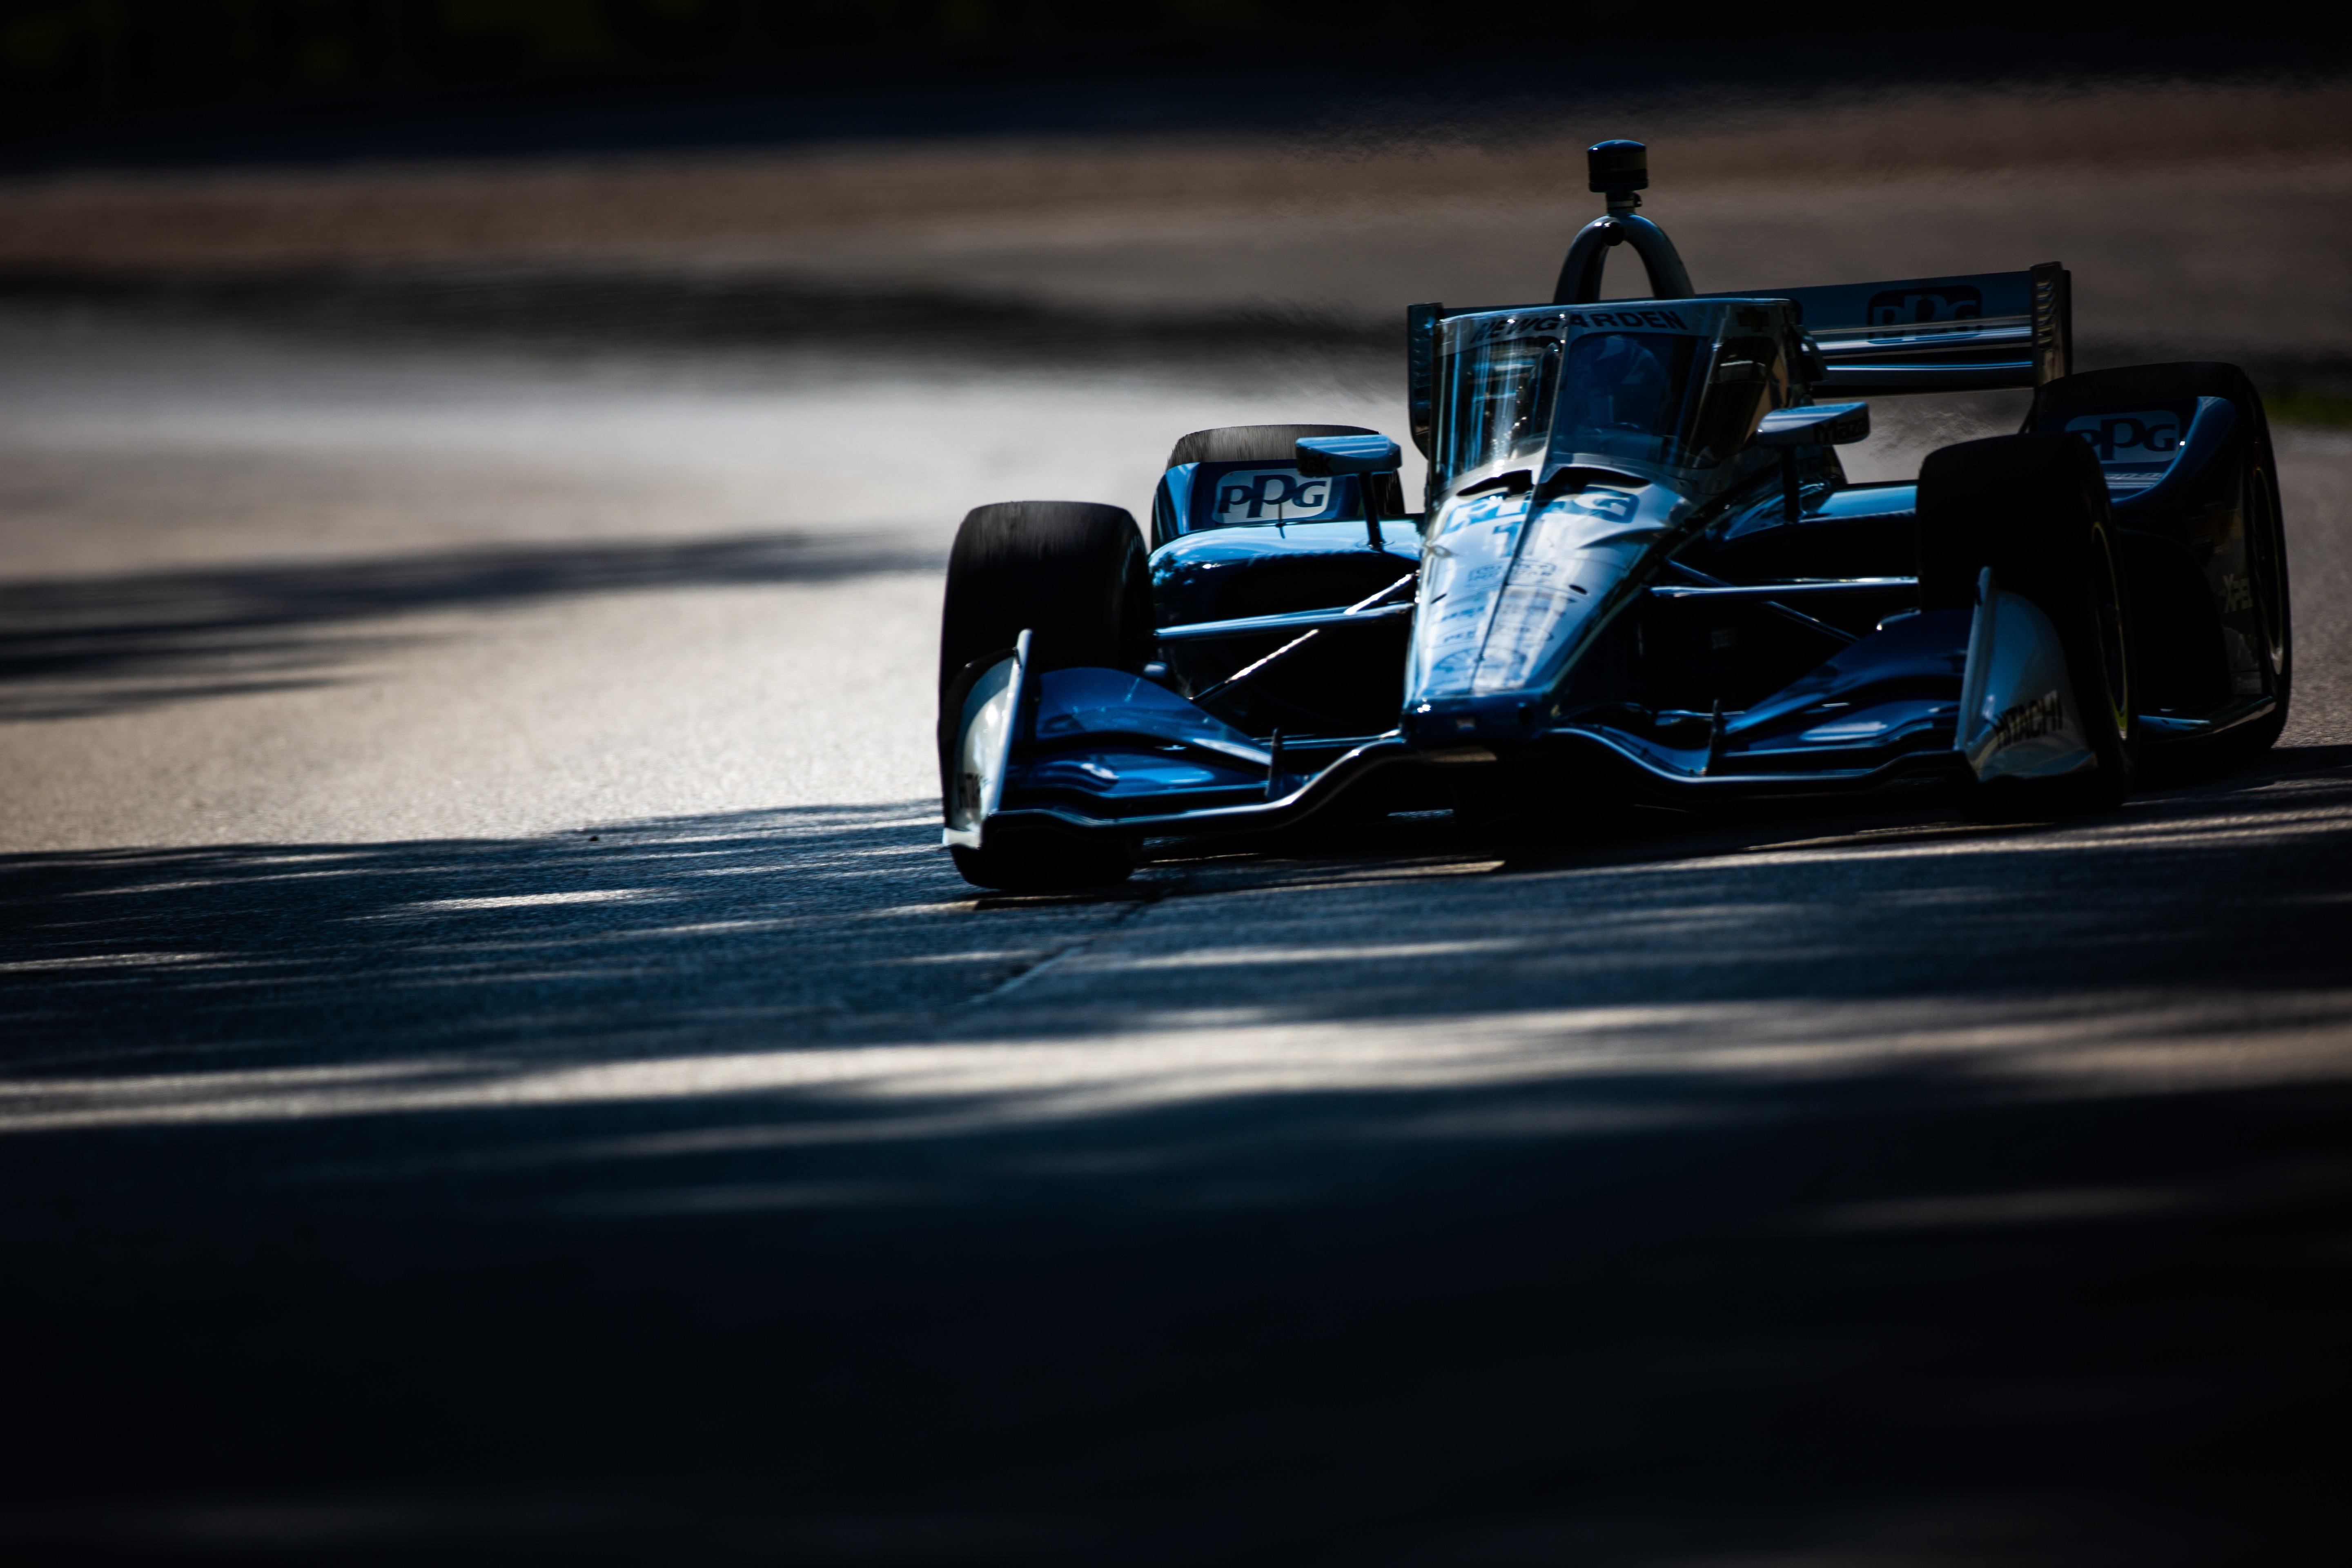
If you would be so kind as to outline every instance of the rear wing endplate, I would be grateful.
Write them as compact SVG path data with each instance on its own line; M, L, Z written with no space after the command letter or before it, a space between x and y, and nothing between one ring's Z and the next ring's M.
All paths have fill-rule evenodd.
M1801 326L1818 346L1828 371L1813 390L1849 396L2034 387L2072 372L2070 274L2055 261L2020 271L1797 289L1727 291L1699 298L1780 298L1795 303Z

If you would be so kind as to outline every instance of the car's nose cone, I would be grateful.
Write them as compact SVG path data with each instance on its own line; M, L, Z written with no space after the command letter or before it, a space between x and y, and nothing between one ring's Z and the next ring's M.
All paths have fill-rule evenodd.
M1528 694L1502 694L1488 696L1442 698L1414 702L1408 707L1400 722L1403 736L1419 751L1438 751L1458 747L1512 743L1531 739L1546 727L1549 717L1542 700Z

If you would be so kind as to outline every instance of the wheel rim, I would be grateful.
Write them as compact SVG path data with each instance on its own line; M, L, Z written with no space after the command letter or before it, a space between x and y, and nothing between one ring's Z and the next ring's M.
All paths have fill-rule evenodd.
M2093 525L2092 593L2099 645L2099 658L2108 718L2118 739L2128 739L2132 716L2127 649L2120 584L2106 525L2102 521Z

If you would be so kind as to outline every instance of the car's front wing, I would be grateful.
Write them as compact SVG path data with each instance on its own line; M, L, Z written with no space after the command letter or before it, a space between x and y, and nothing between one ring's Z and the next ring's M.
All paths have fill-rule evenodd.
M1146 678L1105 668L1031 671L1024 646L971 689L952 761L944 841L978 849L991 835L1098 830L1143 837L1274 829L1316 816L1377 773L1521 763L1614 771L1631 790L1664 800L1854 793L1912 778L2054 777L2094 764L2055 635L2037 611L1986 584L1990 597L1973 610L1933 612L1899 618L1780 692L1738 714L1658 712L1623 702L1544 712L1522 698L1416 708L1396 731L1343 740L1247 736Z

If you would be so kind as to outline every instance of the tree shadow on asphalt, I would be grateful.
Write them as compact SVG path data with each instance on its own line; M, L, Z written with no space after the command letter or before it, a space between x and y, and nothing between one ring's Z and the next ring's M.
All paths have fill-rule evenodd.
M1984 830L1924 812L1736 817L1496 868L1422 822L1377 850L1167 858L1099 899L982 900L953 879L921 802L631 824L550 839L56 853L1 861L0 1026L14 1079L0 1116L13 1331L51 1352L21 1377L0 1535L163 1556L293 1540L326 1555L1140 1561L1706 1563L1781 1552L1846 1563L2314 1560L2327 1450L2293 1438L2341 1396L2347 1198L2340 933L2352 750L2308 747L2157 792L2097 824Z
M804 531L671 541L488 547L372 559L0 584L0 721L92 716L196 699L332 684L351 666L405 639L390 620L423 612L520 605L583 595L715 587L828 583L878 573L936 570L938 551Z
M726 1039L753 1048L963 1037L993 1026L971 1005L1136 910L1152 906L1160 944L1237 977L1285 976L1259 1016L1282 1025L1465 1016L1489 1005L1458 989L1444 952L1395 960L1387 948L1470 942L1463 956L1486 972L1518 946L1539 960L1503 1007L1644 1001L1822 1001L1947 992L2028 996L2182 975L2208 986L2273 988L2327 982L2339 967L2308 910L2333 899L2351 747L2307 747L2189 775L2112 815L2056 823L1971 824L1936 804L1783 806L1694 816L1658 812L1587 840L1507 855L1460 836L1442 815L1399 818L1347 836L1191 847L1171 842L1129 883L1081 895L1008 898L966 886L938 849L929 801L639 821L530 838L66 851L0 857L9 1002L0 1004L14 1066L188 1050L236 1066L337 1053L515 1051L593 1057ZM1131 1028L1181 1007L1200 976L1171 963L1050 1009L1032 992L1014 1026L1024 1038ZM1956 936L1988 966L1953 982ZM1466 876L1492 891L1437 900Z

